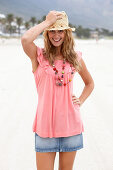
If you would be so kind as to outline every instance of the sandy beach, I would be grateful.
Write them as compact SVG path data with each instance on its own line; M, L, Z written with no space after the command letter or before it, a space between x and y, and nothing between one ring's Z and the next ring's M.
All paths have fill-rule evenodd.
M19 39L0 39L0 116L0 158L0 170L36 170L36 160L34 147L35 143L34 133L32 131L32 124L35 116L37 104L38 103L37 96L36 88L34 78L32 71L32 66L30 60L23 50ZM108 40L100 39L97 44L95 40L75 40L76 45L76 49L81 51L83 55L82 56L91 75L94 80L95 87L92 93L83 104L80 109L81 109L81 114L84 126L83 141L84 139L84 148L78 151L75 159L74 166L73 170L113 170L113 40ZM78 96L78 98L84 87L84 84L81 78L77 72L74 78L73 92ZM38 38L35 42L38 46L43 47L43 42L41 38ZM55 161L55 166L54 170L58 170L58 164L59 154L57 153Z

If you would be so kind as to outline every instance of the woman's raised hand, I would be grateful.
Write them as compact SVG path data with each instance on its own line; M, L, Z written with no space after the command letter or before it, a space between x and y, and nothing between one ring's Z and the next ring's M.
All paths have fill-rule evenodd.
M62 13L61 13L57 11L53 10L54 11L50 11L46 17L46 21L51 25L55 23L57 19L58 20L62 18Z

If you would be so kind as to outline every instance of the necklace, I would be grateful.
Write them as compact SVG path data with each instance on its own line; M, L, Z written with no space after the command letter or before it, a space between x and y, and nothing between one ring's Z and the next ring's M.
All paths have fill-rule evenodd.
M65 71L64 73L65 68L65 64L66 62L64 57L63 61L62 70L61 74L62 73L61 77L59 76L58 71L56 68L54 62L52 66L53 66L53 70L55 71L55 76L57 75L58 73L58 77L57 78L55 77L56 79L56 85L58 86L62 86L62 85L66 86L68 83L72 81L72 75L74 74L75 68L73 71L72 69L72 65L70 63L71 70L72 70L71 72L71 77L67 83L64 83L63 81L64 75ZM68 74L69 74L69 73L68 72Z

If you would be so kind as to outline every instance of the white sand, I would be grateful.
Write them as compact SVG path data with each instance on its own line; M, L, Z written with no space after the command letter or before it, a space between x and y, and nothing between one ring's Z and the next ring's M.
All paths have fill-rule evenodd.
M0 114L1 112L0 122L0 170L36 170L36 161L34 147L34 134L32 131L32 125L35 115L37 103L37 95L34 78L32 72L32 66L30 60L24 52L20 43L20 40L13 39L11 40L7 40L3 39L5 40L0 40ZM76 40L77 49L83 52L83 58L87 66L87 67L93 78L95 83L95 87L94 90L81 107L81 113L84 125L85 132L83 134L84 148L78 151L75 159L74 166L74 170L113 170L113 40L101 40L96 44L95 40ZM77 73L74 78L74 92L78 97L82 91L84 84L80 76ZM55 170L59 169L58 168L58 162L59 156L58 152L55 161ZM34 41L41 47L44 45L41 39Z

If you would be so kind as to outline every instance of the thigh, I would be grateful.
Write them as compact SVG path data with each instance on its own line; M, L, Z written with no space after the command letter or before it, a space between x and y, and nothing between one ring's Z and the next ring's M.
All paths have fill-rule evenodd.
M73 151L69 152L59 152L59 170L72 170L74 161L77 151Z
M36 152L36 160L37 170L53 170L54 168L54 164L56 153L57 152L46 152L42 153L40 152Z

